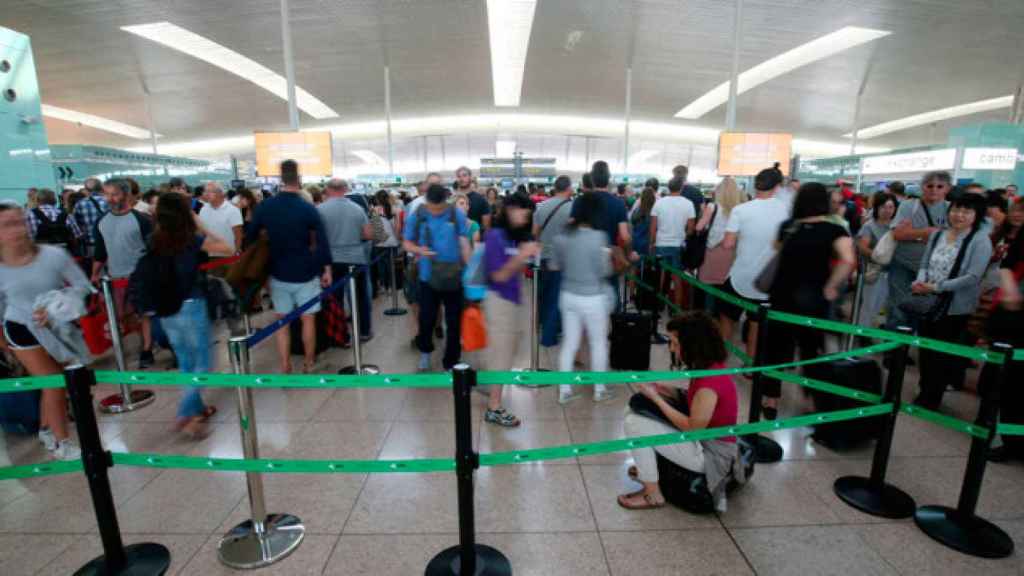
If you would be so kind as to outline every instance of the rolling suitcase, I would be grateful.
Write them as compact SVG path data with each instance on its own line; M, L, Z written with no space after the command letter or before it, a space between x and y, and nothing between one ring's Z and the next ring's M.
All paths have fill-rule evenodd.
M610 352L610 368L618 370L641 371L649 371L652 323L652 318L650 314L642 312L637 313L624 312L612 314L611 319Z
M804 368L804 376L814 379L861 391L877 394L882 394L882 372L877 362L869 358L851 358L832 362L809 365ZM837 451L850 450L877 438L881 430L885 416L824 424L816 426L812 438L829 448ZM863 402L812 389L806 389L814 404L816 412L826 412L856 408L864 406Z

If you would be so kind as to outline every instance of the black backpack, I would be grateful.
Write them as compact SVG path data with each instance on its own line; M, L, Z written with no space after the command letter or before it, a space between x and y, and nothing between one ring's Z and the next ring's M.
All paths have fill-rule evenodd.
M63 211L59 211L57 220L50 220L40 208L33 208L32 212L37 221L36 235L35 239L36 243L56 245L69 246L73 239L73 235L67 221L68 215Z

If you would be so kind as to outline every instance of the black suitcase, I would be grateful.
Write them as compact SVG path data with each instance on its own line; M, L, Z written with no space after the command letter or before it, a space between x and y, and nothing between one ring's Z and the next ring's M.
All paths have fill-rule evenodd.
M880 395L882 391L882 372L877 362L868 358L852 358L831 362L808 365L804 369L804 376L856 390ZM818 425L812 436L818 442L833 450L840 451L853 449L877 438L881 431L885 416L876 417ZM863 407L864 403L845 397L807 388L807 392L812 399L815 407L815 412L828 412Z
M639 311L660 312L664 307L663 302L656 296L660 282L661 274L654 264L646 260L640 270L640 281L654 289L653 291L639 285L635 286L634 297L634 305Z
M611 315L610 356L610 365L612 369L620 370L639 371L649 371L652 323L652 318L650 314L642 312L622 312Z

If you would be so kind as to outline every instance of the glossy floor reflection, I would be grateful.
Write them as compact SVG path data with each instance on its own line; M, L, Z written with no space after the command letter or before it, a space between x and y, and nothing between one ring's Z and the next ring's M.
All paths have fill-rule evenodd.
M625 476L629 454L613 454L480 470L476 483L478 540L507 554L517 575L752 574L1023 574L1021 554L1002 560L976 560L935 544L909 521L888 521L864 515L844 505L832 494L831 483L840 475L868 473L872 451L870 446L839 454L812 441L808 428L774 434L787 452L783 463L759 466L751 483L731 498L728 513L699 517L673 508L634 513L617 507L615 495L636 488ZM270 475L264 478L268 510L301 516L310 533L291 557L258 573L402 576L422 573L430 557L457 541L456 487L452 474ZM262 455L270 457L350 459L451 457L455 422L450 391L406 389L371 390L267 389L254 392ZM110 473L125 542L157 541L172 550L172 574L238 574L217 562L216 545L222 534L249 514L242 474L119 468ZM31 480L0 482L0 575L68 574L101 551L85 480L80 474ZM505 430L482 423L484 396L474 395L474 439L482 453L620 438L627 389L608 402L596 404L586 396L565 407L557 405L555 388L509 387L505 403L525 421L521 429ZM110 450L241 457L235 391L210 388L203 396L219 410L205 439L189 441L171 431L180 390L157 387L157 402L139 412L99 418L103 441ZM925 504L955 504L961 485L969 438L906 416L899 423L889 468L891 481ZM978 510L1024 546L1024 465L989 465ZM410 347L411 319L379 314L391 302L380 299L374 319L375 339L365 347L365 360L393 374L415 371L417 355ZM1 463L27 464L45 457L35 438L2 437ZM959 418L973 417L978 400L967 392L949 392L942 410ZM352 362L352 351L333 349L318 358L318 372L331 373ZM277 366L271 340L253 350L253 372L272 372ZM810 409L800 389L786 384L782 418ZM227 329L219 326L213 350L217 371L227 371ZM652 368L667 369L668 350L655 346ZM528 367L530 350L522 343L514 365ZM558 349L540 353L542 367L553 368ZM911 368L904 391L908 399L916 392L916 373ZM742 413L746 413L749 382L741 379ZM129 364L135 362L135 336L129 337ZM158 353L158 368L165 369L170 356ZM114 391L114 386L100 385L97 398ZM108 357L97 365L112 366Z

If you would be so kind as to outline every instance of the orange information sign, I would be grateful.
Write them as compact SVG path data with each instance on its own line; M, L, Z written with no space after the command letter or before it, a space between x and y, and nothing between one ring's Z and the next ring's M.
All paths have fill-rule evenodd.
M720 176L752 176L778 162L784 175L789 175L792 141L792 135L781 133L732 133L724 132L720 134L718 167L717 171Z
M280 176L280 163L285 160L294 160L299 164L300 176L330 176L333 172L332 133L326 132L255 132L257 171L258 176Z

